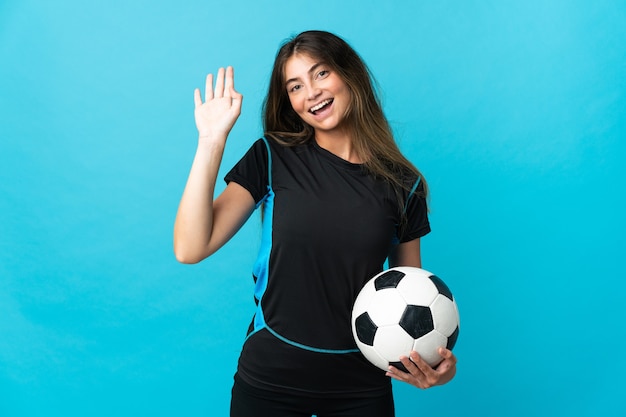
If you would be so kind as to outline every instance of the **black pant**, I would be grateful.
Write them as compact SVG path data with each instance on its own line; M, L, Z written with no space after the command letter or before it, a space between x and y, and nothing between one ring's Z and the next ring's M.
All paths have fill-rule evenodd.
M251 386L243 381L236 375L232 391L231 408L231 417L310 417L314 414L318 417L395 417L394 406L391 388L385 395L363 398L327 398L322 396L316 397L301 395L286 395L260 389Z

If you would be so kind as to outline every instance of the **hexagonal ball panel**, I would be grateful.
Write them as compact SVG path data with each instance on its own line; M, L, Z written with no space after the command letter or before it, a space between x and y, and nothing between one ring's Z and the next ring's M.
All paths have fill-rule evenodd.
M414 342L413 338L404 331L398 324L394 325L388 326L378 328L374 341L374 348L380 356L390 362L399 360L400 356L408 356L412 348Z
M386 371L388 367L388 361L380 356L374 347L362 344L357 342L358 347L365 357L369 361L382 370Z
M439 293L436 286L434 284L426 275L416 274L412 275L407 275L399 284L397 289L405 300L407 304L426 306L429 306Z
M405 302L396 289L383 289L378 291L377 291L368 306L368 312L373 322L379 327L398 323L406 307L406 303Z
M431 306L434 323L434 328L448 338L458 326L459 320L458 312L453 302L446 296L440 293Z
M439 355L438 351L439 347L447 347L447 338L435 330L422 337L414 342L413 348L432 368L441 362L443 358Z

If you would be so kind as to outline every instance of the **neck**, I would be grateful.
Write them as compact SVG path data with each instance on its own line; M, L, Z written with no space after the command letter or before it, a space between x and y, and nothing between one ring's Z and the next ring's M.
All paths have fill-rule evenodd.
M363 162L355 152L351 138L345 131L321 132L316 130L315 135L315 140L320 147L349 162L354 163L361 163Z

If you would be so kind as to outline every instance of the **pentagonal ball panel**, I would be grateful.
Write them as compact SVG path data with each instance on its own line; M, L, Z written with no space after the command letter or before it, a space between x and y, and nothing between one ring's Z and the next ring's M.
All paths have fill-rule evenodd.
M371 319L368 312L363 313L355 319L354 327L354 331L358 340L367 345L373 346L374 340L375 335L378 327L376 325Z
M417 339L430 332L434 329L433 316L432 316L430 307L411 305L407 305L402 315L399 324L409 335L415 339Z

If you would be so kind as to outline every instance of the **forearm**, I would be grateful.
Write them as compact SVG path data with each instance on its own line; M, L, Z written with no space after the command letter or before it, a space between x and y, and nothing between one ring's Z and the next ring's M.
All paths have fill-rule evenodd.
M181 263L197 263L209 255L208 251L213 225L213 205L215 186L224 148L225 138L220 138L219 140L207 141L200 140L198 146L190 172L179 206L174 227L174 249L176 257Z

